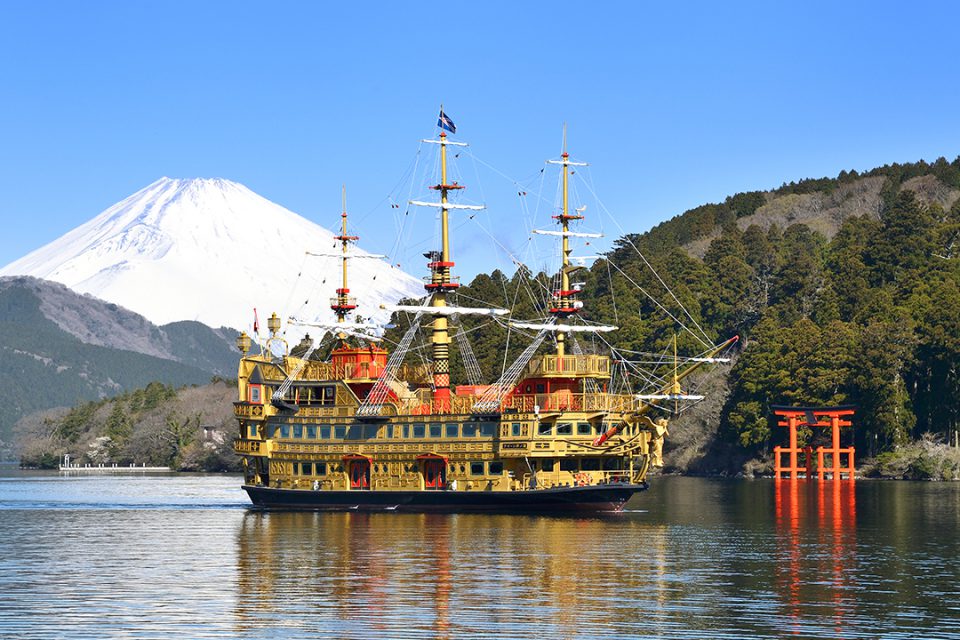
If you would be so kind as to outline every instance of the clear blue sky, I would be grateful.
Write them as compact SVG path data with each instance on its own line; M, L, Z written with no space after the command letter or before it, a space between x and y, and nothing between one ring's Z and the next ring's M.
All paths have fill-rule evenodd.
M511 177L528 177L559 151L561 125L567 121L573 155L590 161L594 184L626 230L640 232L684 210L740 191L773 188L787 181L898 162L960 155L960 71L956 45L960 6L952 2L758 2L754 3L444 2L59 2L1 0L0 7L0 217L4 228L0 266L48 242L161 176L230 178L328 228L337 222L340 184L344 182L369 250L389 250L394 235L389 208L375 208L402 176L422 136L431 135L441 101L477 156ZM471 195L508 218L516 207L516 188L490 174ZM485 267L468 250L461 272L467 277Z

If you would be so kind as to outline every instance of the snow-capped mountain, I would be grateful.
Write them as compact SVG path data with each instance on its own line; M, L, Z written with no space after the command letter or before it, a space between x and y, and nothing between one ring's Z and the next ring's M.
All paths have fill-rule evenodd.
M339 249L334 233L262 197L238 183L220 179L171 179L165 177L137 192L49 244L0 269L0 275L28 275L59 282L80 293L88 293L140 313L157 325L180 320L196 320L213 327L224 326L249 330L256 307L265 330L265 319L274 310L284 319L292 315L302 319L328 321L335 317L328 307L340 282L340 260L334 256ZM423 295L422 282L380 259L352 259L348 265L351 294L358 298L357 314L384 322L390 314L378 308L380 304ZM350 252L369 255L354 245ZM327 255L307 256L308 251Z

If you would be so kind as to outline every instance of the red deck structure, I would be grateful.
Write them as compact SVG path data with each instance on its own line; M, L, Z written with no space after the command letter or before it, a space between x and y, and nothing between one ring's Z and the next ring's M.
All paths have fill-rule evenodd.
M832 432L831 447L819 446L816 450L816 474L819 479L854 479L854 447L840 447L840 428L853 426L848 418L854 415L856 408L850 405L833 407L796 407L774 406L774 414L781 418L777 424L789 429L789 446L785 447L778 446L774 447L775 457L775 476L778 480L785 477L794 480L800 477L813 478L814 471L813 451L811 447L798 448L797 437L797 427L804 426L830 428ZM788 464L784 464L784 454L788 455ZM803 466L799 465L803 455ZM845 455L845 464L841 464Z

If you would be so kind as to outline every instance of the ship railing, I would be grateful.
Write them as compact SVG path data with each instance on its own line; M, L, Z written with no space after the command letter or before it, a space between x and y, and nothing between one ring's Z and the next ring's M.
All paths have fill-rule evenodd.
M234 412L236 417L241 418L259 418L263 417L264 409L263 405L244 402L234 402Z
M357 304L357 298L353 296L346 296L344 301L348 307L352 308L356 308ZM341 297L331 297L329 299L331 307L338 308L341 306Z
M522 478L522 488L527 489L539 489L569 486L598 486L631 483L633 474L628 470L578 471L556 471L539 471L531 473L525 473Z
M504 399L502 404L503 410L515 410L520 413L569 411L590 413L597 412L628 412L637 410L643 404L633 396L625 394L593 393L576 393L569 391L559 391L547 394L515 394Z
M609 356L593 355L570 355L560 356L547 354L537 358L532 359L528 366L528 375L541 377L562 376L596 377L601 378L610 376L611 362Z
M454 396L446 398L414 398L404 403L401 408L401 413L415 415L470 414L476 400L474 396Z
M635 411L643 404L633 396L625 394L591 393L575 393L568 391L560 391L547 394L512 395L504 399L500 409L525 413L547 413L563 411L591 413L623 413ZM447 398L424 397L422 395L397 402L389 400L379 405L385 409L374 415L421 415L470 414L478 398L474 396L461 396L453 395Z
M295 379L299 381L356 380L375 380L383 374L385 368L385 364L377 362L334 363L309 361L299 371ZM425 383L429 377L429 369L424 365L402 365L395 375L398 380L403 380L415 383ZM287 368L294 371L297 367L288 362Z
M262 443L261 441L238 438L233 440L233 448L235 453L240 454L258 454L260 451Z

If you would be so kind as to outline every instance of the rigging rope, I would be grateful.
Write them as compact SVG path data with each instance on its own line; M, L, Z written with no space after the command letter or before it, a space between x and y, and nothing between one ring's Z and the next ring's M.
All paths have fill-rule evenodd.
M690 329L667 309L644 288L635 281L615 263L608 261L612 266L649 299L662 311L667 315L683 329L688 332L703 345L709 348L710 344ZM709 340L705 333L703 335Z
M392 353L383 371L376 381L368 394L356 411L357 416L375 416L380 415L383 406L387 398L392 384L397 382L396 377L396 372L403 361L412 340L419 328L421 313L417 313L410 326L398 345L396 350Z
M478 385L482 384L483 378L482 371L461 323L458 316L454 316L457 330L455 335L458 345L460 354L464 364L469 382L473 385Z
M498 412L504 398L515 386L522 372L543 341L547 334L547 329L541 329L535 338L497 382L489 387L475 404L472 410L475 413L489 413Z
M609 211L587 181L583 183L596 200L601 209L611 218L622 235L622 239L638 254L646 266L647 266L667 292L679 306L695 327L699 330L701 335L709 342L712 341L710 337L703 329L665 282L639 249L635 245L618 221ZM692 331L684 327L687 331L696 336Z

